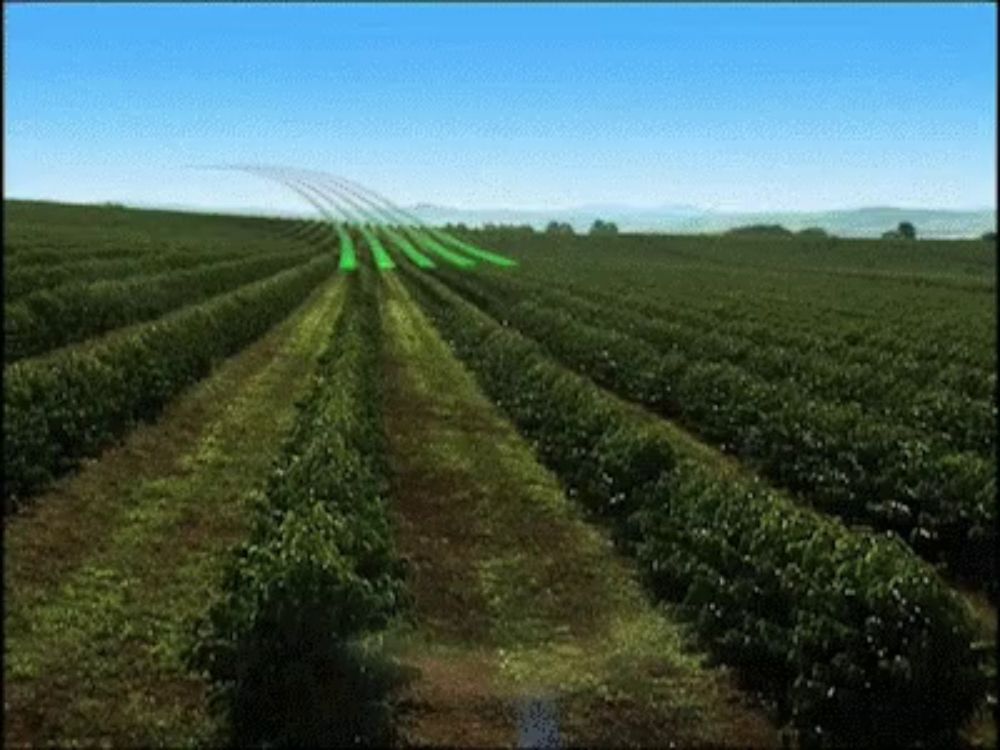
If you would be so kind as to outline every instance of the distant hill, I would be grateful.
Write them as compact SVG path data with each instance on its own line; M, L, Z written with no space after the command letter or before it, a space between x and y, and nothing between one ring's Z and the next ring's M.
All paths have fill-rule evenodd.
M869 207L818 212L766 212L746 213L713 211L685 205L666 205L658 207L636 207L614 204L588 205L565 209L465 209L422 203L405 208L429 224L463 223L471 227L486 224L529 224L541 230L551 221L568 222L579 232L586 232L596 219L615 222L621 231L642 231L683 234L694 233L722 233L739 227L779 225L795 233L805 229L819 229L843 237L881 237L884 232L896 228L901 221L914 223L919 238L977 238L997 228L996 209L967 210L913 209L894 207ZM211 207L182 204L125 202L133 207L200 212L310 218L318 214L305 204L300 210L286 210L261 207Z
M967 210L910 209L894 207L874 207L816 212L766 212L744 213L710 211L684 206L667 206L660 208L638 208L623 206L599 206L546 210L492 209L461 209L425 204L419 204L407 209L428 223L464 223L472 227L487 223L530 224L540 230L550 221L569 222L578 232L586 231L597 218L615 222L622 231L649 231L671 233L716 233L751 225L780 225L794 232L809 228L817 228L843 237L878 237L904 220L916 225L919 238L950 238L977 237L996 228L996 211L992 209Z

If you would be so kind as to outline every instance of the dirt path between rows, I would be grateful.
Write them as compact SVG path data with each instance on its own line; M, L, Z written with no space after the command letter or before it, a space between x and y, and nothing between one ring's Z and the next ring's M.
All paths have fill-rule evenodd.
M394 477L391 494L400 549L411 565L410 588L414 596L412 624L389 635L390 649L420 673L399 699L401 742L410 745L498 746L557 740L567 745L688 745L775 746L775 729L734 687L726 671L707 668L678 623L647 601L629 564L616 554L605 534L585 521L551 474L535 461L531 448L476 387L474 378L457 361L394 276L387 275L384 291L386 428Z
M295 414L295 399L304 392L343 301L342 285L331 279L288 318L171 403L157 422L137 428L126 440L34 500L24 512L7 521L5 533L5 745L182 746L210 743L220 731L207 707L205 683L186 669L183 656L193 621L204 610L218 586L219 567L231 545L245 532L247 497L264 479Z

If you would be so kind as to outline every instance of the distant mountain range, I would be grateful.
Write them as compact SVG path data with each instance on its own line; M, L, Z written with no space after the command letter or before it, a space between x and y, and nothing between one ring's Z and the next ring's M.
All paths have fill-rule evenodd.
M428 224L463 223L471 227L486 224L528 224L540 230L551 221L568 222L579 232L586 232L595 219L615 222L621 231L642 231L685 234L722 232L735 227L756 224L779 224L793 231L816 226L838 236L851 237L877 237L906 220L915 225L919 238L954 238L977 237L988 231L996 231L997 214L995 209L962 210L912 209L893 207L871 207L813 212L736 212L714 211L686 205L666 205L658 207L636 207L612 204L594 204L565 209L465 209L422 203L405 208ZM263 207L211 210L220 213L313 217L316 213L305 208L301 211L277 211ZM133 206L179 210L208 211L203 207L175 204Z

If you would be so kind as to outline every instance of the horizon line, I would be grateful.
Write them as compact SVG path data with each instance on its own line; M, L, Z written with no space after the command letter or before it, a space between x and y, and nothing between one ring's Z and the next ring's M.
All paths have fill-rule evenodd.
M810 214L852 212L877 209L911 211L930 211L960 213L973 213L999 210L996 205L982 205L970 207L950 207L930 205L919 206L898 204L859 204L826 208L767 208L741 209L707 208L693 204L674 204L668 203L649 205L608 202L603 207L616 210L633 210L653 212L666 209L687 209L709 214L749 215L760 214ZM112 203L139 208L190 208L208 212L255 211L267 210L288 212L296 209L270 208L258 205L249 206L221 205L161 201L139 202L118 198L105 198L85 200L72 200L49 197L5 195L4 201L27 201L99 206ZM603 206L599 202L547 207L520 207L502 206L464 207L420 201L402 204L412 209L427 208L466 212L543 212L592 211ZM309 207L302 206L301 212L309 214Z

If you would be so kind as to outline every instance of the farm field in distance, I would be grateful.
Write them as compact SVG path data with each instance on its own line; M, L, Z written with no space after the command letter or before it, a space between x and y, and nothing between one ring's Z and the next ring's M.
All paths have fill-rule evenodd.
M4 206L4 745L203 746L291 745L500 746L543 744L683 747L990 746L996 743L996 505L997 333L995 240L870 240L801 236L562 235L514 228L430 227L355 183L259 168L316 208L316 219L302 220L8 200Z

